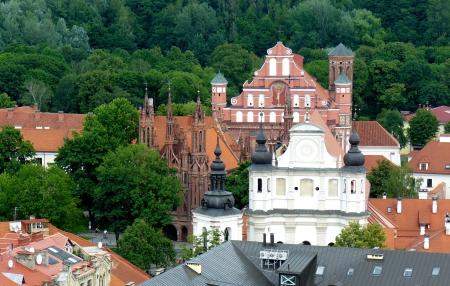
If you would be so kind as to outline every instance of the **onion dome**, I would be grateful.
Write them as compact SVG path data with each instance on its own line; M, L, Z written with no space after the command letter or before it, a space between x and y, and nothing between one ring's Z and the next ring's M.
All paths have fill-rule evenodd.
M259 144L251 156L252 165L253 164L267 164L271 165L272 157L270 153L268 151L265 145L266 141L267 143L267 138L263 131L262 127L262 123L260 123L259 133L258 134L256 138L256 142Z
M367 169L363 166L365 162L365 158L363 154L361 152L358 147L359 142L360 144L360 139L358 134L356 131L356 127L354 127L353 132L350 137L349 140L351 147L347 153L344 157L344 163L346 165L342 168L348 169L351 171L362 171L367 172Z

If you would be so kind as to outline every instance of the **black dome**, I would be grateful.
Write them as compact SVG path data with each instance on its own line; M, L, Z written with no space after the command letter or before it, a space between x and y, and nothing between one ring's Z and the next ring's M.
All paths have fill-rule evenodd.
M264 133L262 127L262 123L260 123L260 126L258 134L256 138L256 143L257 141L258 145L254 152L252 153L251 160L253 164L271 164L272 158L271 154L268 151L265 146L266 141L267 143L267 138Z
M344 162L345 166L363 166L365 162L365 158L364 156L359 149L357 145L359 144L360 140L359 136L356 131L356 129L354 126L353 132L350 137L349 140L351 147L350 149L344 157Z

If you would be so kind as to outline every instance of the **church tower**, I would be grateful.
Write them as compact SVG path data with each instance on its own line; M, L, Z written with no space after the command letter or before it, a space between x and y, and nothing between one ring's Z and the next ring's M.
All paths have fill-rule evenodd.
M146 86L145 90L144 107L139 109L140 118L139 119L139 143L144 144L148 147L153 150L158 149L158 146L156 138L156 133L154 125L154 119L155 115L154 113L153 98L148 98L147 88Z
M168 107L166 119L166 131L165 146L163 152L165 158L167 158L170 167L174 167L174 161L176 157L174 153L173 148L175 142L174 118L172 113L172 109L171 96L172 98L170 83L169 81Z
M348 78L351 83L353 82L353 71L354 53L347 48L341 43L336 47L328 54L329 62L329 86L328 88L332 99L336 99L335 81L339 78L341 74L345 74Z
M206 118L205 112L201 108L200 96L198 95L196 108L193 114L193 117L191 131L191 150L190 173L190 183L191 181L190 189L191 195L190 201L192 209L199 206L202 197L208 186L208 159L206 153L206 126L205 122Z
M200 207L192 211L193 215L193 234L199 236L204 232L214 229L219 229L225 233L225 240L242 240L243 212L234 207L235 200L233 194L230 192L225 190L225 184L227 172L225 170L225 165L220 156L222 153L219 143L219 137L217 137L217 144L214 153L216 157L211 165L210 178L210 189L204 193Z
M227 81L221 72L219 71L210 83L211 83L212 87L212 102L211 100L212 108L212 112L216 119L220 122L223 120L223 110L226 106L227 94Z

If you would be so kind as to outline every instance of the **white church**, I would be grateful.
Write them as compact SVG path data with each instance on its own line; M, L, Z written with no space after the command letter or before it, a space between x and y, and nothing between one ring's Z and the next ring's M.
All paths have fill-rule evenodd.
M261 127L256 139L258 145L252 156L252 164L249 168L249 186L248 241L263 241L263 233L268 237L273 232L275 241L290 244L333 245L336 237L351 221L358 221L362 225L366 225L369 214L366 210L368 197L368 182L366 178L367 169L363 165L365 160L363 154L358 150L359 137L355 130L349 138L351 147L342 159L342 150L333 139L331 133L316 110L312 115L310 120L294 125L290 130L290 137L288 149L275 161L265 146L267 139Z

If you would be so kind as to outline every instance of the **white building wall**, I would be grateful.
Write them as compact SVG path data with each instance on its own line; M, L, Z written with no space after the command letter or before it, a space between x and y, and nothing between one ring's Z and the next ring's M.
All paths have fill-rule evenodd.
M224 231L228 228L231 229L229 240L242 240L242 229L243 223L242 214L226 216L217 217L213 217L200 214L193 212L193 234L197 236L202 234L204 227L207 231L215 229L219 229L220 231Z
M391 146L358 146L359 150L364 154L362 155L379 155L383 156L388 160L389 160L398 166L402 165L401 164L400 148L399 147Z

